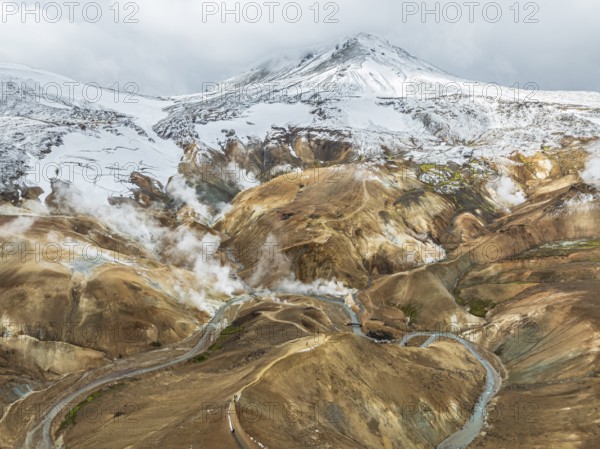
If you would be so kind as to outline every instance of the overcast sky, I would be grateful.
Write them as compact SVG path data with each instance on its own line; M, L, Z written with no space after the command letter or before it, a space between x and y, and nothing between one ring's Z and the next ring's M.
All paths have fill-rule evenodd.
M139 0L134 3L126 0L98 0L99 9L91 2L79 1L79 5L69 5L69 0L25 2L32 6L53 3L42 10L37 18L35 12L24 16L24 2L3 2L0 24L0 61L25 64L59 73L83 82L96 82L108 86L117 83L136 82L144 93L169 95L199 92L203 83L223 80L279 53L293 52L334 42L361 31L377 34L417 56L453 74L469 79L504 84L535 82L543 89L586 90L600 91L600 2L596 0L546 0L535 2L508 0L495 2L478 1L479 5L468 5L468 0L404 2L397 0L284 1L224 1L233 12L238 2L240 14L221 15L223 2L203 2L199 0ZM423 6L435 12L438 3L440 12L422 16ZM96 21L98 9L103 15Z

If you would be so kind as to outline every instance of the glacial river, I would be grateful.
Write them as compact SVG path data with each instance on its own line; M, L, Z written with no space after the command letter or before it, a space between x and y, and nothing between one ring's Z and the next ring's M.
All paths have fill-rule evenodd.
M27 434L25 445L22 449L51 449L55 448L51 433L52 424L64 408L77 400L108 384L129 378L146 374L164 369L188 360L200 354L208 348L216 336L215 332L205 332L194 347L187 352L168 361L152 366L124 369L97 379L67 395L54 405L40 423ZM447 338L462 344L478 361L484 368L486 372L486 380L485 387L475 406L470 419L463 427L438 445L438 449L460 449L465 448L479 435L485 421L485 412L490 400L499 389L501 381L500 377L494 368L485 358L480 355L471 343L453 334L430 332L416 332L404 336L399 343L403 347L412 339L421 336L429 336L427 340L421 347L426 348L438 338ZM256 297L253 295L245 295L234 299L221 307L210 321L204 328L218 328L223 326L227 323L226 314L233 306L239 306ZM361 329L359 316L343 301L314 295L313 299L332 304L343 308L349 317L353 331L358 336L372 340Z

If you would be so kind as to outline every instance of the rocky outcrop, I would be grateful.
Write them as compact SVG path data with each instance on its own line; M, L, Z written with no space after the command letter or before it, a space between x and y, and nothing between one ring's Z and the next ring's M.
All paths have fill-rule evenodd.
M91 369L100 366L108 361L102 352L80 347L59 341L41 341L26 335L22 335L17 337L5 338L2 345L3 351L10 351L11 355L9 363L29 369L39 369L43 371L59 375Z

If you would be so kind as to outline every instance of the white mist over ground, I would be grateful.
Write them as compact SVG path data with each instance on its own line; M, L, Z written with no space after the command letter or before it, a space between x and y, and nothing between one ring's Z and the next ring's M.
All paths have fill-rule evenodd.
M145 211L128 204L113 206L96 204L86 201L82 193L74 185L67 188L56 186L57 200L61 206L81 213L96 217L113 230L138 242L169 264L190 274L193 281L190 283L190 276L180 275L175 271L175 288L180 301L191 304L202 310L214 312L215 307L210 305L210 296L215 295L229 297L244 287L234 276L231 267L222 265L216 256L220 243L220 237L209 234L204 235L183 224L173 230L162 226ZM198 207L202 210L195 209L199 216L207 212L192 194L190 187L176 182L173 191L189 205Z
M218 250L221 242L220 237L208 233L200 238L192 231L184 226L181 226L169 233L168 238L169 242L174 241L174 245L170 245L165 249L165 254L169 259L177 261L189 269L196 275L198 279L211 279L210 288L211 289L229 296L233 295L235 291L243 288L240 282L231 278L233 274L231 267L218 264L214 257Z
M279 282L276 288L279 291L287 293L313 296L314 295L326 295L338 297L344 297L353 293L353 290L345 287L340 281L334 280L317 279L310 284L303 283L292 276Z
M184 203L195 211L198 219L205 223L210 222L213 218L207 206L203 204L199 201L195 190L187 184L185 178L179 173L171 178L167 186L167 191L177 202Z
M82 191L72 184L64 188L62 184L57 184L55 188L56 198L57 204L62 208L97 218L102 221L113 230L123 235L134 239L154 250L156 244L160 239L166 230L159 225L156 221L140 210L131 205L125 204L117 206L113 206L88 200Z
M600 157L592 157L588 162L584 170L581 174L581 177L583 181L595 187L600 188Z
M32 227L36 220L35 217L27 216L18 216L13 220L0 226L0 238L4 239L8 237L22 237Z
M261 287L265 279L272 278L273 274L278 274L280 277L290 270L290 262L285 256L281 250L282 246L276 237L271 233L270 233L260 249L260 256L253 273L249 281L250 285Z
M522 204L526 199L525 195L521 188L515 183L513 179L508 176L503 176L497 181L490 184L494 200L504 207L509 208Z

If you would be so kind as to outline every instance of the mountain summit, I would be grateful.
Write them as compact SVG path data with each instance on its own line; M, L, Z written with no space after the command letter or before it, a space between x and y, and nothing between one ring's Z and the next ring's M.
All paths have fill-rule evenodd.
M304 53L299 59L281 57L269 60L248 71L224 82L229 85L248 85L254 83L279 83L297 85L304 87L331 84L335 84L350 92L383 96L401 96L404 91L402 83L411 82L450 82L456 78L383 39L370 34L359 33L338 43L334 46L325 47Z
M7 90L0 106L0 160L3 169L0 175L0 191L15 192L23 177L42 188L47 196L51 189L52 174L62 170L69 180L83 177L87 164L97 164L102 171L83 187L101 203L108 196L127 194L131 167L165 184L176 173L182 157L210 163L243 165L262 179L269 179L271 166L279 173L317 163L345 163L361 158L376 161L398 156L424 163L464 163L476 157L503 158L518 149L524 153L561 147L565 136L584 140L600 134L600 93L532 92L498 86L488 89L483 84L469 92L466 81L448 74L379 37L361 33L334 44L294 57L271 59L200 94L159 99L102 89L98 92L80 85L71 96L70 79L21 66L0 64L0 78ZM231 190L219 185L219 194L210 196L224 201L247 183ZM462 93L438 88L453 84L463 88ZM59 92L44 87L58 86Z
M597 135L600 126L595 118L600 105L600 95L596 93L544 92L473 82L453 76L414 56L384 39L369 34L361 33L329 46L294 57L280 57L260 64L204 93L174 99L175 104L167 109L168 116L153 127L160 137L176 141L181 146L194 145L206 154L231 152L232 147L242 145L237 154L263 153L263 146L281 148L276 159L284 166L293 165L303 158L289 151L290 143L301 138L320 148L329 147L326 155L313 155L321 151L312 148L310 157L329 162L343 156L381 159L385 154L407 154L415 160L431 162L465 162L476 154L502 158L519 147L522 151L534 151L544 146L560 146L563 134L584 137Z

